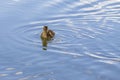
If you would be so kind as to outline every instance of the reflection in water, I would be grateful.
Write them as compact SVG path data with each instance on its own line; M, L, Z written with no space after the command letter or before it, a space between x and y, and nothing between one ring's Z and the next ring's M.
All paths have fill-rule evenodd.
M51 39L41 38L42 44L42 48L43 50L47 50L48 44L50 42L54 39L53 38Z
M47 50L47 48L48 40L44 38L41 38L42 42L43 50Z

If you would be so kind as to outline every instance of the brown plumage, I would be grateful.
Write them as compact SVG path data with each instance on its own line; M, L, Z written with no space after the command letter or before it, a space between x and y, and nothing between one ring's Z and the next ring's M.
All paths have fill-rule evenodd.
M49 40L53 38L55 35L55 34L51 29L50 31L46 25L45 27L44 25L43 30L41 34L41 38Z

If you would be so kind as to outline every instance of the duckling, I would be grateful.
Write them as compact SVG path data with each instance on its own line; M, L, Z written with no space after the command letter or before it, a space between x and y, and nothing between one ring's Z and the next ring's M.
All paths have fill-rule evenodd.
M55 33L51 30L48 29L48 26L44 26L43 28L43 32L41 34L41 38L49 40L53 38L55 35Z
M42 42L43 50L47 50L47 47L48 41L52 40L55 35L55 34L51 29L50 31L46 25L45 27L44 25L43 30L41 34L41 38Z

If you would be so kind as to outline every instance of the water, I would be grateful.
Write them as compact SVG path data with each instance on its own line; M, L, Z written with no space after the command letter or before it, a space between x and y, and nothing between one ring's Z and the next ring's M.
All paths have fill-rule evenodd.
M120 80L120 36L119 31L120 33L120 0L1 0L0 3L0 80ZM47 25L51 29L55 31L56 35L53 41L49 42L48 45L47 50L43 50L42 43L40 38L40 34L44 25Z

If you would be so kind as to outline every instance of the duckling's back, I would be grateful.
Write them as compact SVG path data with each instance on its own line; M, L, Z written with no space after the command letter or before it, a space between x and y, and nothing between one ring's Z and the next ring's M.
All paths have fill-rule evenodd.
M55 34L52 30L48 30L48 37L52 38L56 35Z

